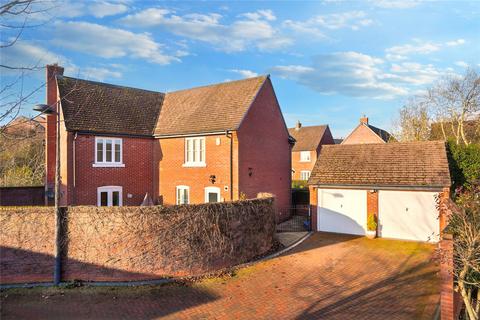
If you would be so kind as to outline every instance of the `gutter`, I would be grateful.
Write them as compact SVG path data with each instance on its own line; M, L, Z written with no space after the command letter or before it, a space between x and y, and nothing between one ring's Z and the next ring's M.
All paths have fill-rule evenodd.
M228 130L226 130L225 133L226 137L230 139L230 201L233 201L233 136L231 131L230 134Z
M336 189L340 188L345 189L373 189L388 190L421 191L423 190L428 191L442 191L442 189L449 186L413 186L391 185L359 185L337 184L320 184L310 183L309 186L320 188L331 188Z
M186 137L204 136L213 135L221 135L225 134L229 131L231 131L228 128L227 130L217 131L208 132L194 133L179 134L161 135L155 135L152 137L156 138L161 139L169 138Z

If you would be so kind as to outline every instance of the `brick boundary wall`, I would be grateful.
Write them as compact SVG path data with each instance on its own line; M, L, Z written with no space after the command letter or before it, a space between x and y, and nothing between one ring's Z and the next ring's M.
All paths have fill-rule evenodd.
M442 238L439 244L439 248L442 252L442 256L440 266L441 292L440 295L440 308L441 320L445 320L458 319L460 313L463 305L462 296L454 290L454 279L452 271L453 271L453 236L450 234L443 234Z
M272 247L275 230L275 210L273 197L249 200L208 204L166 207L157 206L149 207L100 207L86 206L70 207L64 210L64 227L62 265L62 281L78 280L89 281L127 281L156 279L168 276L184 276L204 274L246 262L269 251ZM53 208L26 207L13 210L5 209L0 210L0 219L3 229L1 236L0 283L51 282L53 274L54 213Z
M39 206L44 205L45 201L45 186L28 186L26 187L0 187L0 206Z

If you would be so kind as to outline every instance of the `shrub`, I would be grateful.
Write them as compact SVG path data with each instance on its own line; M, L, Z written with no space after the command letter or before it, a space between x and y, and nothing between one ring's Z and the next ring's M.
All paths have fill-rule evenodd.
M292 189L307 189L308 187L308 185L307 180L292 180Z
M454 189L461 186L471 186L480 179L480 144L473 144L467 145L457 144L453 141L448 141L449 161L450 171Z
M377 227L377 225L376 216L373 214L369 214L367 218L367 230L372 231L376 231Z

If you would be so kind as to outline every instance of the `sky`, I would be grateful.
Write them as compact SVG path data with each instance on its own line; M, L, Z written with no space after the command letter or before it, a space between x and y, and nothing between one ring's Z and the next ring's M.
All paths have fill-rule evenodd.
M467 66L480 67L480 1L467 2L455 1L450 2L383 0L350 1L332 0L301 2L271 1L225 1L165 2L161 1L105 0L77 1L61 0L57 1L43 1L39 11L29 17L28 26L14 45L0 50L0 63L12 66L34 66L57 63L65 67L65 75L109 83L165 92L266 74L270 74L278 100L288 126L293 127L298 119L304 126L328 124L335 138L345 137L357 124L362 115L368 116L371 124L389 130L400 108L412 97L419 94L447 74L462 74ZM22 93L41 88L22 106L21 115L33 116L32 105L45 102L44 69L25 73ZM2 69L1 80L3 86L19 74ZM5 43L15 36L14 29L2 29L1 41Z

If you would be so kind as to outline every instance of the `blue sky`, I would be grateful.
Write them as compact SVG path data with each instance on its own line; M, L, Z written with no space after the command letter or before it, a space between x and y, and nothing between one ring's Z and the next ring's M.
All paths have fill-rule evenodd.
M66 67L65 75L164 92L269 73L287 123L291 127L299 119L304 125L329 124L335 137L343 137L355 127L361 115L366 114L373 124L388 130L398 110L411 96L419 93L446 73L462 73L467 65L480 67L480 2L447 2L380 0L363 1L273 2L216 2L202 1L190 2L132 1L66 1L47 3L49 10L34 15L29 22L40 26L26 29L16 45L1 51L1 63L12 65L33 65L57 62ZM43 85L44 70L28 73L24 82L25 91ZM22 106L24 115L32 115L31 104L44 101L44 89ZM2 83L7 83L15 74L3 72ZM3 30L2 41L7 41L13 34Z

